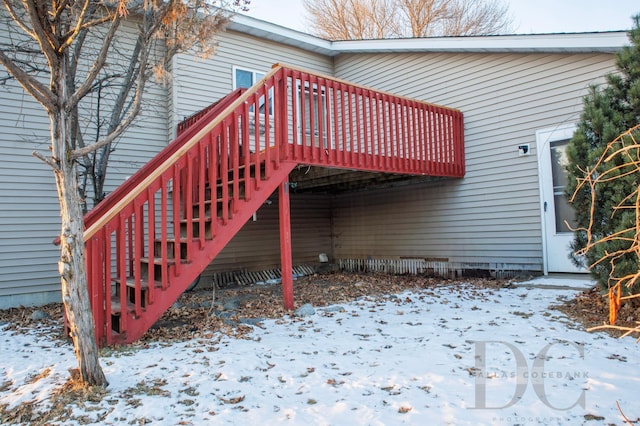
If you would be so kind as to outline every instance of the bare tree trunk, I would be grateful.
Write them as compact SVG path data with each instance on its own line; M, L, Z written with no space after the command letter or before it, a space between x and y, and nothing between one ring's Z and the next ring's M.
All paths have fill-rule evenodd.
M52 167L54 171L61 212L61 254L59 264L63 301L79 366L79 376L84 384L106 386L107 382L99 363L94 320L90 303L87 272L85 268L82 203L78 191L78 159L105 146L102 166L107 164L110 145L131 125L140 112L146 82L153 75L167 77L168 66L176 53L197 50L202 54L213 53L215 35L225 28L234 10L246 11L250 0L213 0L202 2L140 2L124 1L117 4L103 0L85 1L70 0L61 2L4 0L2 6L3 31L16 32L15 37L9 37L9 46L0 46L0 63L48 113L51 126L51 158L35 152L36 156ZM109 108L113 108L109 128L92 143L84 145L78 123L90 124L93 112L79 111L79 104L90 95L95 87L103 82L111 83L116 99L109 95ZM129 15L137 17L130 23L139 23L136 47L131 53L125 44L116 43L118 37L125 41L130 32L119 30L121 24ZM50 78L48 87L41 79L48 72ZM97 185L99 198L103 197L101 184ZM101 170L100 179L104 179L106 171ZM32 56L35 63L27 63Z
M65 66L62 62L58 75L51 81L57 91L59 107L55 112L50 113L52 147L55 177L60 206L61 222L61 254L59 263L62 297L76 356L79 364L80 379L85 385L100 386L108 386L107 381L99 363L94 321L90 302L84 256L83 221L82 206L79 198L76 166L71 158L69 142L70 118L64 104L66 99Z

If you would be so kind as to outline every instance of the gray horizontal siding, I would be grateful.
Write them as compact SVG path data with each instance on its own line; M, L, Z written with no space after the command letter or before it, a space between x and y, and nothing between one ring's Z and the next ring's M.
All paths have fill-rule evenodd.
M410 186L382 191L368 191L336 198L333 216L335 243L334 249L336 258L396 258L406 256L448 259L452 262L510 263L536 270L542 270L542 245L537 156L535 136L536 130L579 121L583 98L590 84L602 82L602 76L613 70L613 55L604 54L439 54L344 54L336 59L335 68L337 77L385 90L462 110L465 118L465 154L467 173L462 180ZM533 150L529 156L518 158L517 145L528 142Z
M39 151L46 155L49 151L49 120L43 109L12 80L0 88L1 101L0 106L0 308L25 304L37 304L59 299L59 279L56 268L60 250L51 243L59 233L60 223L59 207L53 174L50 168L32 155L32 151ZM167 87L151 82L148 86L147 97L138 121L117 141L108 171L107 192L112 190L167 144L168 110L166 105ZM0 67L0 76L6 76L4 69ZM130 44L133 38L122 38ZM0 38L7 36L3 31Z
M208 59L199 59L191 55L179 55L173 63L175 74L172 82L174 117L175 123L207 106L232 91L232 72L234 66L248 70L267 73L274 63L287 63L328 74L333 73L333 59L293 47L257 38L229 30L218 37L219 44L214 56ZM277 197L272 204L261 208L257 213L257 222L249 221L205 271L205 276L220 272L242 270L253 271L280 267L280 247ZM330 253L331 247L329 197L303 197L292 193L291 200L292 246L293 263L317 263L319 253Z
M205 276L218 272L245 270L256 271L263 269L280 268L279 211L277 197L273 197L272 204L263 206L257 213L257 221L249 220L242 229L214 260L204 273ZM292 259L294 264L312 264L318 262L318 255L322 253L331 254L331 218L330 197L323 195L313 195L291 194L291 223Z
M32 155L33 151L45 151L49 145L48 118L40 105L35 102L13 81L9 81L0 91L3 101L0 110L0 308L11 306L17 302L28 303L30 299L15 296L60 290L57 276L58 249L51 243L59 232L59 211L53 173L49 167Z
M329 74L333 73L333 59L289 46L261 39L234 31L227 31L219 36L217 49L215 55L207 59L200 59L188 54L179 55L174 62L175 73L173 82L174 98L174 119L176 123L180 120L202 109L232 91L232 70L234 66L257 72L268 72L274 63L285 63L292 64L323 73Z
M447 258L454 262L505 262L541 269L541 243L535 131L578 120L581 108L581 98L589 85L614 68L611 54L342 54L335 59L229 30L220 36L216 55L206 60L185 54L175 58L171 85L149 85L150 99L138 121L117 144L110 167L107 191L111 191L168 143L177 122L232 91L232 66L267 72L275 62L289 63L380 89L461 109L465 115L467 175L461 180L412 185L394 189L366 191L336 197L292 194L292 236L294 264L315 262L319 253L327 253L334 258L389 257ZM48 120L41 107L13 83L1 89L3 100L0 111L0 308L4 303L23 303L31 293L54 293L59 285L56 271L57 251L50 241L59 232L58 205L51 171L31 155L32 150L48 150ZM280 264L277 206L276 202L259 210L257 222L250 221L207 270L207 274L227 270L271 268ZM516 146L530 142L533 154L518 158Z

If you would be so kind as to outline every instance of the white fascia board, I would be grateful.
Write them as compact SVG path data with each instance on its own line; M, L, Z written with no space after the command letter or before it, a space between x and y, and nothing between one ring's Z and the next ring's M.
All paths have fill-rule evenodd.
M610 53L618 51L625 45L629 45L628 35L626 31L514 35L473 36L367 40L330 41L302 32L240 14L236 14L228 28L233 30L328 56L334 56L344 53L401 53L458 52L493 52L498 53L521 52L572 53L584 53L595 52Z
M236 14L229 25L228 29L244 33L272 41L296 47L328 56L334 56L340 53L334 51L332 47L332 42L312 35L285 27L265 21L257 19L244 15Z
M623 46L629 44L628 35L623 31L615 32L587 33L568 33L546 34L451 37L418 38L408 39L364 40L333 42L333 49L342 53L402 52L552 52L616 52Z

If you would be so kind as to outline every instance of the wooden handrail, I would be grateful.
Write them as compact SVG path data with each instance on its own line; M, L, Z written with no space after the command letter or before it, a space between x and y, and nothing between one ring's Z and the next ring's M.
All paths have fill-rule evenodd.
M277 67L312 75L316 77L328 80L331 80L337 83L352 87L377 93L394 98L412 102L417 102L423 104L436 106L441 109L458 112L461 112L457 109L440 105L431 104L431 103L414 98L396 94L364 85L355 83L319 72L313 71L296 66L284 63L274 63L272 69Z
M136 340L163 313L226 245L298 164L403 174L460 177L464 176L463 123L460 111L376 90L298 68L277 64L260 81L244 92L236 91L199 113L185 125L177 138L84 217L87 272L99 342L108 344Z
M231 113L251 97L268 80L278 73L278 71L285 68L289 70L307 74L312 74L317 77L355 88L377 93L396 99L428 105L432 105L425 102L407 97L378 90L362 85L356 84L327 75L311 71L298 67L281 63L273 64L271 71L264 76L261 80L241 95L236 100L221 111L209 122L196 133L186 132L177 138L176 143L181 146L133 187L128 189L126 193L106 211L102 208L98 210L89 212L86 217L88 225L84 233L85 242L118 213L121 209L132 201L151 183L171 167L173 163L190 149L197 144L199 140L225 119ZM452 108L437 105L438 109L456 112L460 112ZM94 223L92 219L99 213L101 213ZM185 143L184 138L189 138Z
M192 136L190 132L186 132L176 139L176 143L184 138L189 138L176 151L151 172L139 183L132 188L116 202L93 223L86 228L83 235L85 242L114 217L127 205L131 202L146 189L148 185L154 181L172 166L177 159L181 157L188 151L197 144L199 140L224 120L227 116L241 105L260 88L262 84L276 74L281 67L274 68L258 82L222 111L211 121Z
M459 113L457 109L427 103L422 101L399 95L374 89L367 86L356 84L327 75L311 71L298 67L282 63L278 63L273 65L271 70L258 82L239 96L236 100L217 113L215 117L196 132L186 131L176 139L175 143L180 146L168 157L151 171L138 183L127 189L126 193L122 195L120 199L114 202L110 202L106 199L85 217L86 229L84 233L84 240L86 241L115 216L125 206L131 202L144 191L146 187L154 181L172 166L175 161L197 144L199 140L217 126L230 114L257 92L262 86L282 69L312 75L316 78L323 79L354 88L379 94L397 100L434 106L441 110Z

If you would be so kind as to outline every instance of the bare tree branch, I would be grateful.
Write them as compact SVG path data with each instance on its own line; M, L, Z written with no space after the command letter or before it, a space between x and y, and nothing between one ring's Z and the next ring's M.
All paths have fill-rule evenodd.
M377 38L444 36L477 35L493 34L510 31L512 21L508 14L508 7L499 0L304 0L304 5L309 16L308 20L315 34L331 40L341 40Z
M91 68L87 74L83 82L69 98L67 108L72 108L89 92L97 76L104 66L107 56L107 51L109 50L121 21L120 17L114 15L109 28L102 40L102 44L100 49Z
M437 31L435 27L437 23L446 19L450 13L449 11L452 5L452 0L398 0L402 15L406 17L405 28L410 29L410 34L415 37L424 37L432 35L436 35Z
M39 159L56 171L59 171L59 166L52 159L44 157L42 154L36 151L33 151L32 154L35 157Z
M36 34L32 31L28 25L17 12L10 0L3 0L5 7L9 14L12 20L21 28L24 33L34 40L36 40Z
M112 117L109 133L100 140L94 143L75 150L71 153L71 158L76 159L82 157L112 143L116 139L131 125L139 113L142 101L142 94L144 90L146 79L144 74L135 69L146 66L148 59L148 53L143 47L144 39L141 37L135 47L135 56L137 60L131 63L127 75L126 84L122 89L118 97L116 104L116 110ZM125 99L133 86L133 78L136 71L138 76L137 83L137 87L129 113L127 117L122 118L119 113L122 110Z
M443 30L443 35L488 35L507 30L510 28L510 18L508 18L508 6L503 5L495 0L490 1L474 0L453 0L449 7L449 15L445 22Z
M55 37L51 30L51 27L47 28L47 24L49 12L46 7L46 3L35 1L26 1L21 4L23 4L31 26L31 29L35 36L34 39L39 45L51 69L57 67L58 55L58 43Z
M49 159L38 153L33 154L52 167L60 206L61 228L59 270L63 302L79 367L79 376L84 384L104 386L108 384L99 363L89 296L85 261L82 212L86 205L77 195L87 187L78 188L78 181L87 182L87 175L77 176L79 168L95 173L103 180L106 175L106 159L113 148L111 144L131 126L140 112L147 83L154 74L161 75L176 53L201 46L203 52L210 52L215 35L224 28L231 10L242 9L247 0L19 0L3 0L5 8L0 11L0 19L19 34L14 38L26 46L27 50L5 44L0 47L0 62L25 90L43 105L49 116L52 155ZM142 23L135 27L137 47L132 49L128 38L132 34L119 31L120 23L130 14L131 24ZM104 160L98 166L104 168L96 172L96 156L85 157L99 149L104 149ZM91 109L107 101L106 120ZM38 46L33 57L33 65L27 62L29 43ZM95 133L95 143L88 143L94 138L84 138L84 132ZM48 76L48 87L41 79Z
M63 39L64 39L60 46L61 50L65 49L72 44L76 36L78 35L82 28L88 12L91 2L90 0L84 0L82 4L81 10L80 14L76 17L76 23L74 27L69 33L64 35ZM67 0L64 0L60 5L60 6L53 16L56 21L59 15L63 12L67 4Z
M26 91L48 111L52 111L55 107L57 100L56 96L43 84L34 77L26 72L19 64L15 62L2 50L0 50L0 62L8 71L22 86Z

